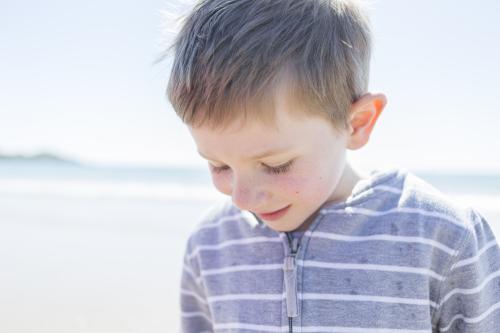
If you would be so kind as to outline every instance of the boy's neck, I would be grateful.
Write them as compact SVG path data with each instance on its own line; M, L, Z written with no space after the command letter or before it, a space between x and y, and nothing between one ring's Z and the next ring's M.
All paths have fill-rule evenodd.
M330 199L325 202L334 203L344 202L350 195L351 197L352 192L356 185L360 180L368 178L368 176L363 173L354 169L347 161L335 193Z
M351 195L354 188L359 181L368 177L364 174L356 170L347 162L344 169L335 192L323 205L327 203L336 203L343 202ZM314 220L319 210L310 216L296 231L303 231L307 230L309 226Z

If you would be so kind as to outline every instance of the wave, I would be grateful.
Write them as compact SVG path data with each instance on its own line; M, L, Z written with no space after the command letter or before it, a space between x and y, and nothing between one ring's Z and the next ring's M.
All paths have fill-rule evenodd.
M68 198L72 197L85 198L129 198L146 199L169 200L187 200L210 201L220 199L223 195L218 192L211 186L204 185L200 186L196 185L187 185L179 183L160 183L156 184L130 181L100 181L78 180L43 180L21 179L0 179L0 194L11 195L52 196L58 196Z

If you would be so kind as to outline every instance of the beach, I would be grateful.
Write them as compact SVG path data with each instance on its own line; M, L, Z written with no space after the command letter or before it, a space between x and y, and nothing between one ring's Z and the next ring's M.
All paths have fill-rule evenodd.
M178 298L183 249L187 235L198 215L209 206L211 202L172 202L104 199L92 201L88 199L48 197L23 197L21 207L19 198L1 196L0 201L0 246L2 299L0 313L0 331L9 333L32 332L42 333L71 332L177 332L179 313Z

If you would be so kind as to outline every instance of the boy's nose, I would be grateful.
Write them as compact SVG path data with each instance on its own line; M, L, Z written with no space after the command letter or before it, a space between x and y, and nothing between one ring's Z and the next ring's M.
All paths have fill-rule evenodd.
M261 187L255 180L246 180L238 179L233 182L232 190L231 194L233 203L238 207L243 210L256 211L265 206L265 202L269 199L269 194L264 190Z

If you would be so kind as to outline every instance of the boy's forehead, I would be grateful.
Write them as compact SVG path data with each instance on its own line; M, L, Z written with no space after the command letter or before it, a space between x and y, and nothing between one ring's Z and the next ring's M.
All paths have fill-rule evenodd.
M223 156L244 156L249 159L256 159L287 152L294 150L304 150L308 147L329 139L333 128L329 122L323 118L311 115L298 117L283 107L276 107L273 122L267 123L259 119L250 118L234 120L222 128L214 128L208 124L200 126L190 126L189 128L198 148L200 155L212 160L222 160Z
M270 136L271 132L254 132L248 126L238 132L232 129L223 131L217 130L215 131L209 128L204 127L200 127L195 129L191 129L191 133L196 143L199 154L206 159L214 161L224 161L235 157L249 159L256 159L278 153L281 149L280 145L288 145L292 147L293 143L286 139L282 140L275 136Z
M246 159L257 159L272 155L275 155L287 150L293 149L297 142L292 134L293 128L284 126L276 121L272 123L267 123L256 119L248 118L244 120L240 119L232 122L223 128L215 128L207 126L190 127L190 131L195 141L198 148L198 152L204 157L211 160L221 160L228 156L245 156Z

